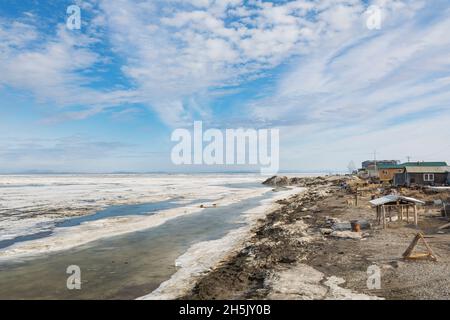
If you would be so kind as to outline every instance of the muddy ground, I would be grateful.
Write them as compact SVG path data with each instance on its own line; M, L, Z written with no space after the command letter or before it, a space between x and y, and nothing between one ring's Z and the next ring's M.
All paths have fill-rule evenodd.
M183 299L370 299L374 298L395 299L450 299L450 233L448 229L439 231L438 227L446 223L447 219L441 216L440 207L428 205L419 209L419 225L398 221L388 222L388 228L383 230L375 221L375 212L368 203L372 196L380 196L391 191L367 185L355 206L353 188L343 188L343 183L351 185L354 181L343 178L303 178L295 180L295 184L306 186L307 191L280 202L281 207L260 220L251 237L234 253L198 281L191 293ZM438 258L437 262L428 260L408 261L403 259L402 254L419 231L424 232L427 241ZM370 228L358 233L347 232L337 233L329 228L336 222L347 222L356 219L364 219L371 223ZM369 289L367 285L369 267L374 265L381 269L381 289ZM449 195L429 194L414 190L401 190L402 194L428 201L439 199ZM424 246L418 246L417 250L424 250Z

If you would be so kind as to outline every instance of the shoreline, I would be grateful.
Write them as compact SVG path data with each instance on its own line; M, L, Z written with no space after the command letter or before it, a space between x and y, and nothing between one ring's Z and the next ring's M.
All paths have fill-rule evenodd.
M176 299L192 290L196 282L207 272L216 266L221 260L225 259L235 253L240 247L245 239L251 235L251 231L255 226L258 220L263 218L276 207L279 207L277 201L289 196L303 192L305 188L299 187L294 187L275 191L274 196L261 200L258 206L248 210L242 217L246 225L230 232L221 238L214 240L196 243L191 247L175 261L176 266L180 268L170 279L164 282L154 291L144 296L137 298L137 300L171 300Z
M328 183L327 179L335 180L335 177L328 178L317 177L313 178L293 178L295 183L305 188L303 192L289 195L277 201L279 207L271 211L247 234L247 238L240 248L234 250L234 254L220 262L212 271L197 282L189 294L183 295L181 299L185 300L272 299L278 300L293 299L353 299L370 300L381 299L374 296L359 293L339 286L346 281L334 276L327 276L307 264L303 263L304 258L300 257L302 250L312 243L318 235L308 231L313 227L308 222L310 214L318 211L317 202L333 194L334 182ZM285 181L275 178L271 183L285 185L290 185ZM297 212L301 214L294 217Z
M179 297L179 299L196 300L272 300L330 300L405 299L450 299L448 274L450 273L448 249L446 245L450 239L450 233L441 234L436 232L440 221L430 209L424 209L423 215L418 228L437 239L429 240L434 250L440 257L440 263L424 261L405 262L402 258L402 254L417 232L416 228L406 223L392 224L389 229L384 230L375 224L374 210L367 205L372 195L381 192L376 188L361 198L359 206L351 204L354 197L351 191L342 188L342 183L349 184L362 182L344 175L312 178L294 178L291 182L298 186L306 187L307 191L279 201L281 207L267 214L251 231L238 249L200 278L189 293ZM369 222L369 229L358 232L332 230L331 225L362 218ZM368 269L371 265L379 268L381 276L381 288L369 288L367 284L368 278ZM275 183L286 183L279 180Z
M257 193L265 193L261 196L253 197L244 196L254 193L244 189L239 193L246 199L236 202L238 197L232 195L223 201L234 202L228 206L215 206L194 214L170 220L159 227L147 231L132 233L128 235L110 238L85 246L50 255L43 255L34 260L2 265L4 275L0 287L6 288L12 284L11 280L18 276L21 280L15 283L18 289L13 292L2 290L1 295L6 298L8 294L19 298L36 296L47 299L62 298L75 298L90 299L94 298L123 299L134 299L152 292L173 275L177 270L174 262L194 245L199 242L217 239L221 239L230 232L244 226L247 214L258 214L252 210L266 200L270 200L275 196L270 187L262 188L258 187ZM65 277L58 272L66 269L69 264L79 265L83 272L83 290L72 292L65 289ZM33 274L39 274L39 279L45 279L45 293L41 292L43 287L31 279ZM218 248L224 249L222 245ZM27 291L22 289L28 287Z

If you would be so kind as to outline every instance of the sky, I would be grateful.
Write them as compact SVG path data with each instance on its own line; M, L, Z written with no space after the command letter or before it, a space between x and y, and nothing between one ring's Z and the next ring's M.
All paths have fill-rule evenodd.
M296 0L288 1L226 0L91 0L81 1L1 0L0 5L0 173L25 172L133 172L244 170L248 167L174 166L171 161L171 133L178 128L192 128L193 121L203 121L205 128L267 128L280 130L280 169L284 171L346 171L350 160L357 164L367 159L386 159L422 161L450 161L450 2L446 0ZM81 30L67 28L67 7L75 4L81 8ZM381 12L381 28L368 28L371 6L376 6Z

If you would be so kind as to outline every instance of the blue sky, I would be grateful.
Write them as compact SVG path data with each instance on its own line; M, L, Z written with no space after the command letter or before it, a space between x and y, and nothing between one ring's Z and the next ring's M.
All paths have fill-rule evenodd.
M405 160L408 155L414 160L450 160L450 36L450 5L448 1L396 0L363 1L359 0L295 0L289 1L189 0L95 0L77 1L3 0L0 4L0 172L45 171L72 171L83 172L213 170L209 168L174 168L170 161L171 133L175 128L190 127L194 120L202 120L207 128L279 128L281 137L281 169L310 171L325 170L345 170L351 159L356 163L372 157L375 149L379 158ZM68 30L66 8L73 4L81 6L82 30ZM367 10L371 4L381 9L382 22L380 30L371 30L366 26Z

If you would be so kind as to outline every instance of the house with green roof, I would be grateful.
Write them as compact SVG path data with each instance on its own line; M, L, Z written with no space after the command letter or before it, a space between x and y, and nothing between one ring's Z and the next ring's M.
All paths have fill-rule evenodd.
M394 174L394 180L393 182L394 186L429 185L446 185L450 182L449 177L450 168L446 162L409 162L399 165L403 167L401 171Z

